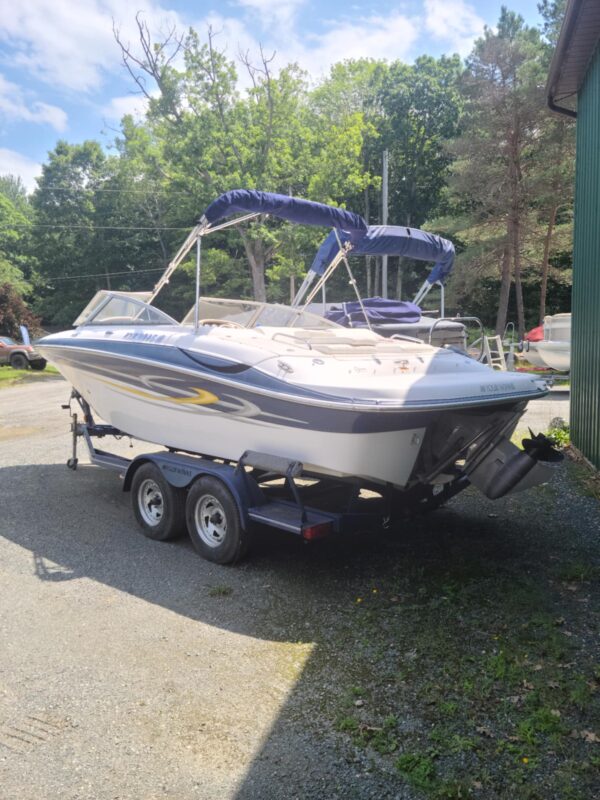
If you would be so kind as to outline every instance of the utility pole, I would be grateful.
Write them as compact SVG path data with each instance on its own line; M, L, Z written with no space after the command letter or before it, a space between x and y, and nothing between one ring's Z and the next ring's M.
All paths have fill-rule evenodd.
M388 151L387 149L383 151L382 197L382 224L387 226L388 214ZM382 255L382 271L381 280L382 298L388 298L388 255Z

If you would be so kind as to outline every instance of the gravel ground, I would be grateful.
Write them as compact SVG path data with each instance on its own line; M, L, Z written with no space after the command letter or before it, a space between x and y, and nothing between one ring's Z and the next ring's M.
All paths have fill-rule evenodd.
M261 534L250 560L233 568L214 565L197 558L186 540L167 544L150 542L138 532L117 475L83 464L74 474L63 466L69 454L68 417L60 408L69 391L62 379L49 379L0 391L0 700L0 800L126 800L239 798L396 798L447 797L585 799L600 795L597 734L598 622L599 505L578 468L563 469L551 486L493 503L469 489L436 514L407 523L400 537L375 533L327 540L311 548L283 534ZM534 695L565 720L565 730L521 727L541 713L531 700ZM549 614L569 649L555 653L538 633L542 614ZM511 629L528 630L535 619L535 641L511 639ZM556 709L536 683L542 675L556 697ZM471 723L482 730L469 740L465 732ZM487 695L478 679L490 671ZM579 700L568 700L579 685Z

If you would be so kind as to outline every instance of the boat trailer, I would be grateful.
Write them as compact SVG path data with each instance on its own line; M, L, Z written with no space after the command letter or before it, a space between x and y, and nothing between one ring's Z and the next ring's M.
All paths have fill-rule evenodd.
M165 541L174 539L188 532L196 551L206 559L220 564L235 563L247 552L257 526L266 526L300 536L307 543L331 534L389 528L398 515L436 508L468 485L468 478L438 493L411 495L392 486L369 486L358 479L328 478L307 473L299 461L253 451L245 451L236 462L229 462L206 455L171 450L143 453L130 459L97 447L96 440L108 437L131 438L111 425L96 423L89 403L74 389L68 403L62 406L71 416L72 452L66 466L73 470L78 469L78 441L84 440L92 464L117 472L123 480L123 490L131 493L133 512L144 534L152 540Z

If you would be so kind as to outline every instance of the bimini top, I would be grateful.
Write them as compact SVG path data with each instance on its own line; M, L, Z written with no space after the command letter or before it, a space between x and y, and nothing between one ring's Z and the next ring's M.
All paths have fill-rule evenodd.
M347 240L352 241L365 235L369 229L363 217L353 212L320 203L284 195L252 190L235 189L224 193L209 205L200 221L211 224L237 213L256 213L267 214L301 224L330 227L344 231Z
M363 236L353 240L342 231L337 236L333 230L319 248L310 269L318 275L322 275L326 267L339 252L340 244L352 243L348 254L354 255L373 256L378 255L403 256L421 261L435 261L435 266L427 279L429 283L443 281L449 274L454 263L454 245L449 240L435 234L413 228L406 228L396 225L371 225Z
M340 245L350 244L349 255L396 255L419 260L435 262L435 266L427 279L427 283L443 282L453 268L455 252L453 244L448 240L436 235L417 229L398 226L370 226L361 237L351 237L343 230L338 232L332 231L321 245L310 268L312 272L321 275L340 250Z

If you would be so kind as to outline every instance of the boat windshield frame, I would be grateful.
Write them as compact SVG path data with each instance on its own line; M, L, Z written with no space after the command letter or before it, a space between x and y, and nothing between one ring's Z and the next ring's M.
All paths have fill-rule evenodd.
M201 326L204 319L217 320L223 320L224 325L230 324L248 329L264 327L300 327L304 329L319 329L340 328L339 324L318 315L301 307L297 308L280 304L251 300L235 299L216 297L200 297L199 302L199 317L198 322ZM181 325L195 326L196 304L194 304L182 320ZM221 313L226 310L231 309L231 314ZM209 308L201 309L204 302Z
M76 327L96 325L97 326L127 326L142 325L146 326L167 325L171 326L179 324L176 320L146 301L149 296L149 292L139 293L131 293L106 290L99 290L72 324ZM111 313L111 306L117 306L114 311L122 311L133 305L133 313Z

